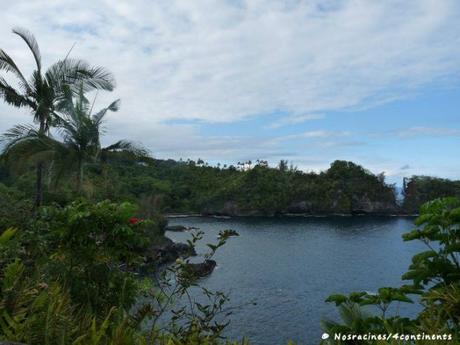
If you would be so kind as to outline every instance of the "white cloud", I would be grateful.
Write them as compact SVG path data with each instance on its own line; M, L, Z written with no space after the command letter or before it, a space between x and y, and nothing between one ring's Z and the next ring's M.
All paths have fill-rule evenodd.
M367 1L329 1L326 8L323 1L305 1L281 2L274 0L240 2L200 0L192 1L91 1L18 1L5 4L1 15L1 46L9 51L23 63L31 61L24 47L9 31L12 26L21 25L35 31L48 62L64 55L73 42L78 42L74 53L113 70L119 82L117 93L124 99L125 113L153 123L170 118L200 119L208 121L231 121L280 109L297 114L353 107L402 96L403 92L458 71L460 54L460 25L458 21L460 6L455 0L406 2L402 1L371 2Z
M338 131L318 130L313 131L307 131L299 133L282 136L277 137L273 139L275 142L279 142L292 140L303 139L330 139L350 136L352 134L347 131Z
M276 129L284 126L300 124L301 123L308 121L324 119L325 116L322 114L306 114L302 115L291 115L285 116L275 121L267 126L269 128Z
M166 158L185 159L189 158L194 159L202 158L211 161L216 161L231 164L240 161L253 160L257 158L262 159L268 159L276 161L286 156L291 156L295 154L282 148L270 138L259 138L247 136L204 136L196 125L170 125L158 124L153 129L147 127L136 128L136 124L131 124L127 126L118 126L115 124L111 130L107 132L107 136L103 140L103 144L109 144L124 136L124 132L136 131L139 138L142 138L142 144L150 149L154 157L166 159Z
M278 139L220 138L205 136L198 127L179 125L165 125L163 121L173 119L198 120L210 122L233 122L250 117L281 112L285 116L268 126L278 128L320 118L325 112L368 107L412 94L420 87L433 82L449 83L460 72L460 4L457 0L382 1L346 0L300 0L296 1L260 0L245 1L177 0L148 1L68 0L20 0L12 2L3 1L0 16L0 47L10 53L29 75L33 61L23 42L9 31L15 26L23 26L35 33L41 47L45 65L63 57L76 41L72 55L109 68L117 77L118 87L113 94L100 94L98 101L102 104L121 96L123 103L121 111L111 116L109 139L129 138L142 141L154 152L174 157L191 155L206 158L222 155L234 160L246 155L253 159L285 153ZM348 133L317 130L282 139L324 139L323 146L346 145L345 141L330 139L336 137L347 137ZM25 110L19 111L0 104L0 131L29 118ZM418 134L428 130L411 129Z
M301 137L308 138L324 138L339 137L348 136L352 133L345 131L335 131L337 132L331 131L319 130L317 131L308 131L300 134Z
M444 128L422 127L413 127L401 130L397 132L397 135L402 138L410 138L423 136L424 137L433 137L460 136L460 130L452 128Z

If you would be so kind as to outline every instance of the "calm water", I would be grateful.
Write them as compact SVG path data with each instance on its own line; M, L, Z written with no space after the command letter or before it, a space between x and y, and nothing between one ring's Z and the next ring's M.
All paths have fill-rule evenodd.
M336 319L336 308L323 302L330 294L357 291L373 291L382 286L399 286L401 274L405 272L412 256L422 248L421 244L403 242L400 235L412 228L412 219L395 217L341 217L307 218L248 218L220 219L191 217L170 219L170 225L182 225L198 227L205 232L205 243L215 242L218 231L231 228L239 232L240 237L232 238L215 256L218 266L211 276L202 280L202 285L210 289L230 292L230 306L237 307L255 301L258 305L248 305L234 310L227 333L230 338L240 338L243 334L250 339L252 344L265 345L285 344L289 338L301 344L318 344L321 335L320 320L324 318ZM168 237L183 242L191 234L167 232ZM198 252L206 251L203 245ZM401 314L406 311L401 304Z

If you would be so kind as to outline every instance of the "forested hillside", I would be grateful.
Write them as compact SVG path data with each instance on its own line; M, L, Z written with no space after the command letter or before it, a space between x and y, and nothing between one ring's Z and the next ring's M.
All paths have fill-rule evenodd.
M212 167L202 162L163 160L136 157L128 153L113 152L106 156L104 164L86 166L86 177L82 187L85 196L96 201L107 199L118 201L125 200L135 201L147 212L153 210L171 213L195 213L229 215L324 214L341 213L345 214L364 213L381 214L396 213L401 211L396 203L393 186L386 184L383 175L375 175L353 162L339 161L333 162L328 170L320 173L306 173L290 167L283 161L275 168L271 168L263 161L252 166L236 167ZM34 172L32 167L17 170L2 168L0 182L28 195L34 190ZM75 196L73 178L45 184L45 202L55 202L64 204ZM47 174L53 174L53 167L48 167Z
M460 197L460 181L456 181L426 176L415 176L404 180L404 198L403 209L408 213L417 213L421 205L431 200L438 198L452 196Z
M319 173L299 171L283 161L276 167L269 167L265 161L258 161L253 165L243 164L235 166L210 166L202 161L186 161L162 160L145 157L140 158L130 153L122 152L110 152L105 158L103 164L89 164L85 167L87 175L82 187L84 196L95 201L107 199L116 201L129 200L137 203L146 212L187 213L197 213L219 215L269 215L292 214L393 214L397 213L412 214L417 213L420 205L435 198L450 196L460 196L460 182L425 176L414 176L404 180L403 190L404 200L400 206L396 200L394 186L386 183L384 174L376 175L353 162L336 161L325 171ZM33 197L35 178L33 166L13 164L13 168L0 165L0 183L11 188L10 193L21 193L26 197ZM49 178L45 180L45 203L57 202L62 205L75 198L76 192L74 185L75 176L68 176L57 181L50 177L54 172L52 167L48 167L47 173Z

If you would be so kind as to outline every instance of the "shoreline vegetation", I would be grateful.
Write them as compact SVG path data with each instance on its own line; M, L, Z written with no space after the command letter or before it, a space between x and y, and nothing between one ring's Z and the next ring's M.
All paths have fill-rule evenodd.
M442 197L460 197L460 182L428 176L415 176L404 179L403 187L399 194L395 186L386 183L384 174L375 174L352 162L334 161L328 170L318 173L301 171L291 167L285 171L283 161L276 167L270 167L266 164L257 163L250 168L222 167L212 167L203 162L153 159L146 155L139 156L132 152L116 150L104 153L104 161L99 163L89 161L84 164L84 181L78 183L78 190L75 189L75 178L72 172L56 172L51 165L43 164L45 181L42 187L44 203L64 205L80 195L95 202L104 200L129 201L138 204L143 212L147 215L153 211L172 217L187 216L217 216L228 217L251 216L282 216L293 217L367 215L382 216L416 216L421 205L428 201ZM9 162L5 154L0 164L0 185L14 193L22 194L24 199L34 199L35 169L33 161ZM55 180L55 174L66 176Z
M321 326L327 333L360 334L447 334L456 342L460 333L460 182L428 177L413 177L404 181L402 204L398 201L394 186L386 183L384 174L375 175L353 162L336 161L325 171L318 173L301 171L283 160L274 168L264 160L212 167L202 160L173 161L152 159L145 149L123 139L105 147L100 144L105 116L119 109L119 102L115 101L95 113L89 100L91 91L112 91L116 85L113 75L103 68L69 56L55 63L47 70L43 70L39 47L33 35L25 29L13 29L14 33L27 45L35 61L34 72L27 79L10 56L0 48L0 98L13 107L27 109L32 115L31 123L16 125L1 136L0 183L0 342L42 345L249 345L249 340L228 341L221 337L232 313L224 307L230 298L222 291L211 291L201 284L200 277L210 274L218 263L213 260L215 253L238 233L232 229L220 230L215 243L208 243L199 263L191 262L197 243L203 240L203 232L195 228L186 244L176 243L166 237L167 220L162 214L175 213L181 216L188 213L218 217L299 215L322 216L327 214L366 215L421 214L415 221L416 229L404 235L404 241L420 240L429 249L414 256L408 271L403 277L407 284L400 287L382 287L375 295L364 292L330 296L326 301L335 303L343 320L339 322L325 320ZM391 303L414 303L411 297L420 294L421 313L412 319L386 313ZM191 298L190 289L201 292L204 302ZM349 341L335 342L331 337L322 344L357 344ZM400 344L400 338L385 342L368 342L368 344ZM9 81L11 76L17 80L13 87Z

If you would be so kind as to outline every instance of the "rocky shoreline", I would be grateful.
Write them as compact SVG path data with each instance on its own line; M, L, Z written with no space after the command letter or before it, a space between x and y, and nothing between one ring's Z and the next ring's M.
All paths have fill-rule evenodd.
M189 258L197 255L195 248L186 243L176 242L164 235L163 235L161 239L147 249L144 254L146 265L154 265L155 270L160 270L179 259L181 260ZM210 275L218 264L213 260L207 259L202 262L194 263L188 262L184 264L184 268L189 274L198 278L204 277ZM189 231L198 228L192 227L187 227L182 225L168 226L164 227L164 231L171 231L175 232L184 231Z
M277 217L300 218L316 218L339 217L357 217L366 216L389 217L418 217L418 214L398 213L374 213L358 214L336 213L320 213L316 214L304 213L284 213L268 214L264 213L238 214L227 215L217 214L212 214L182 213L179 215L173 213L171 214L165 214L164 216L171 219L178 218L200 217L204 217L220 219L225 219L251 217L264 217L273 218ZM172 230L166 229L166 231L190 231L191 228L184 227L184 230Z
M232 201L228 201L204 205L201 209L191 212L166 214L170 218L195 217L203 216L216 217L246 217L250 216L261 217L276 217L280 216L293 217L355 216L369 215L372 216L414 216L413 211L409 212L400 205L394 201L373 200L367 197L353 198L347 202L342 203L337 200L329 204L320 204L305 200L295 201L282 208L270 209L272 208L256 208Z
M406 213L403 208L394 202L386 201L373 201L366 197L361 198L354 198L349 204L343 205L336 201L327 205L319 205L312 202L303 200L292 202L286 207L279 209L257 209L249 207L245 207L233 201L227 201L219 205L209 205L203 208L200 213L203 215L228 216L291 216L295 215L304 216L359 215L405 215Z

